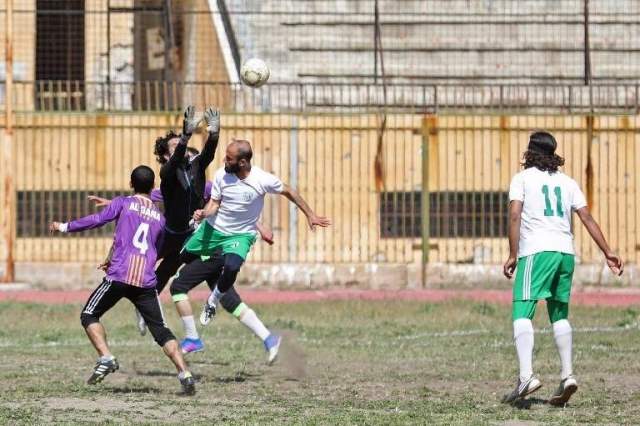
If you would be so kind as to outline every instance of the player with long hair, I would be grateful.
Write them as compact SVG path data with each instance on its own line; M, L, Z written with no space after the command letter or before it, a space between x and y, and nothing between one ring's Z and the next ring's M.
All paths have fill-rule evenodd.
M536 391L543 385L533 373L532 362L534 342L533 320L538 300L546 300L548 313L561 363L560 385L550 398L549 403L555 405L564 405L577 389L578 385L572 366L572 329L568 319L570 296L575 263L575 255L572 230L572 212L576 212L589 233L602 252L610 269L618 276L623 273L623 262L610 248L599 226L590 214L585 197L576 181L558 170L564 163L564 159L556 154L557 142L550 133L541 131L531 134L522 165L524 169L512 178L509 193L509 256L504 265L504 276L512 278L517 267L513 291L512 313L514 340L519 362L519 377L515 389L504 398L504 402L513 403Z

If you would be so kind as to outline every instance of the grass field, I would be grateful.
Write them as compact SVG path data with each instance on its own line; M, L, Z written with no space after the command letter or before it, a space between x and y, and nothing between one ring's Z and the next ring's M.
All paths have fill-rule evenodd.
M545 386L527 403L518 408L500 404L500 398L515 385L516 361L512 345L508 306L460 301L439 303L342 301L253 306L266 322L289 336L282 357L274 367L265 366L262 345L225 312L203 331L208 350L188 358L193 372L199 377L198 394L191 398L178 395L179 387L171 365L149 336L141 337L135 331L132 308L123 301L103 319L115 354L120 359L121 369L96 388L84 385L96 358L78 322L80 305L43 305L9 302L0 302L0 351L2 358L0 373L0 423L165 422L261 424L274 423L344 424L532 424L546 422L558 424L640 424L640 342L637 322L638 312L632 309L573 308L575 368L581 388L564 410L548 406L544 401L557 386L559 363L543 306L538 312L535 326L547 329L536 335L535 369ZM164 308L173 331L181 332L174 310L167 302Z

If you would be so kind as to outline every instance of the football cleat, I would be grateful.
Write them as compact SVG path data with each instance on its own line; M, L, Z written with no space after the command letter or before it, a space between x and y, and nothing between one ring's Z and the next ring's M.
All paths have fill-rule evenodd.
M566 378L560 382L558 389L554 393L549 400L549 404L556 406L564 406L568 401L572 395L576 392L578 388L577 381L573 375L571 375Z
M505 395L501 402L505 403L512 404L520 400L538 390L542 385L540 381L536 377L532 375L529 379L523 382L519 378L517 384L514 390L509 394Z
M183 378L178 377L184 394L190 396L195 395L196 391L195 386L195 380L191 374L192 373L186 372Z
M216 308L214 305L210 305L207 300L204 306L202 312L200 316L200 323L204 326L206 326L213 318L216 314Z
M107 375L118 370L119 369L119 365L115 357L111 359L106 361L101 359L98 360L94 369L93 373L87 382L90 385L94 385L102 382Z
M195 339L185 338L180 342L180 346L183 354L191 353L196 352L202 351L204 349L204 345L201 339Z
M280 345L282 341L282 337L274 334L270 334L264 342L265 349L267 350L268 354L267 364L272 365L276 361L278 354Z

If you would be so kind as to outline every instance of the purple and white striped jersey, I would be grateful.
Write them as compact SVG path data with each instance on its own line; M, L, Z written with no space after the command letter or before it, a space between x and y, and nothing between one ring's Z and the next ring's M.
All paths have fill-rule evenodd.
M159 250L161 245L165 220L158 208L154 205L152 200L142 195L116 197L110 204L100 212L70 222L62 226L63 232L77 232L100 227L111 221L118 220L114 234L113 253L110 265L107 271L107 279L121 282L140 287L151 288L156 286L156 276L154 270Z

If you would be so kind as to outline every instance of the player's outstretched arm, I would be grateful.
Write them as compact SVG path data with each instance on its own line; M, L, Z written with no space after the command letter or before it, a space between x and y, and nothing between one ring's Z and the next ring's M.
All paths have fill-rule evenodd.
M598 224L590 213L588 207L582 207L576 211L576 212L587 230L591 236L603 253L606 259L607 264L613 273L617 275L622 275L624 267L623 262L620 257L611 250Z
M110 199L105 198L91 194L87 196L88 200L94 203L95 207L103 207L107 206L111 203ZM150 196L151 200L155 203L159 203L163 202L163 197L160 189L152 189Z
M504 276L511 279L516 268L518 247L520 236L521 215L523 207L523 201L512 200L509 205L509 219L508 228L509 250L509 257L505 263L503 269Z
M204 111L204 119L207 124L207 128L208 136L199 158L202 169L206 169L213 160L219 139L220 125L220 111L210 106Z
M66 223L54 221L50 223L49 228L50 233L61 232L78 232L103 226L105 224L115 220L119 217L122 207L122 197L118 197L112 201L109 205L98 213L87 216Z
M101 197L94 195L89 195L88 194L87 199L95 204L95 207L103 207L108 206L111 202L111 200L106 198Z
M267 225L259 221L256 225L258 232L263 240L270 245L274 245L274 236L273 231L270 226Z
M175 175L177 168L184 158L185 157L187 144L193 133L201 120L195 117L195 109L192 105L188 105L184 111L183 128L179 143L176 145L174 152L167 162L161 167L160 174L161 179L165 179Z
M208 217L212 215L216 214L220 206L220 200L210 199L207 203L203 209L196 210L193 215L193 219L195 222L199 222Z
M288 185L284 184L281 194L287 198L292 202L299 208L301 209L307 218L309 226L312 231L315 230L315 226L326 227L331 225L330 219L325 217L316 215L299 193Z

